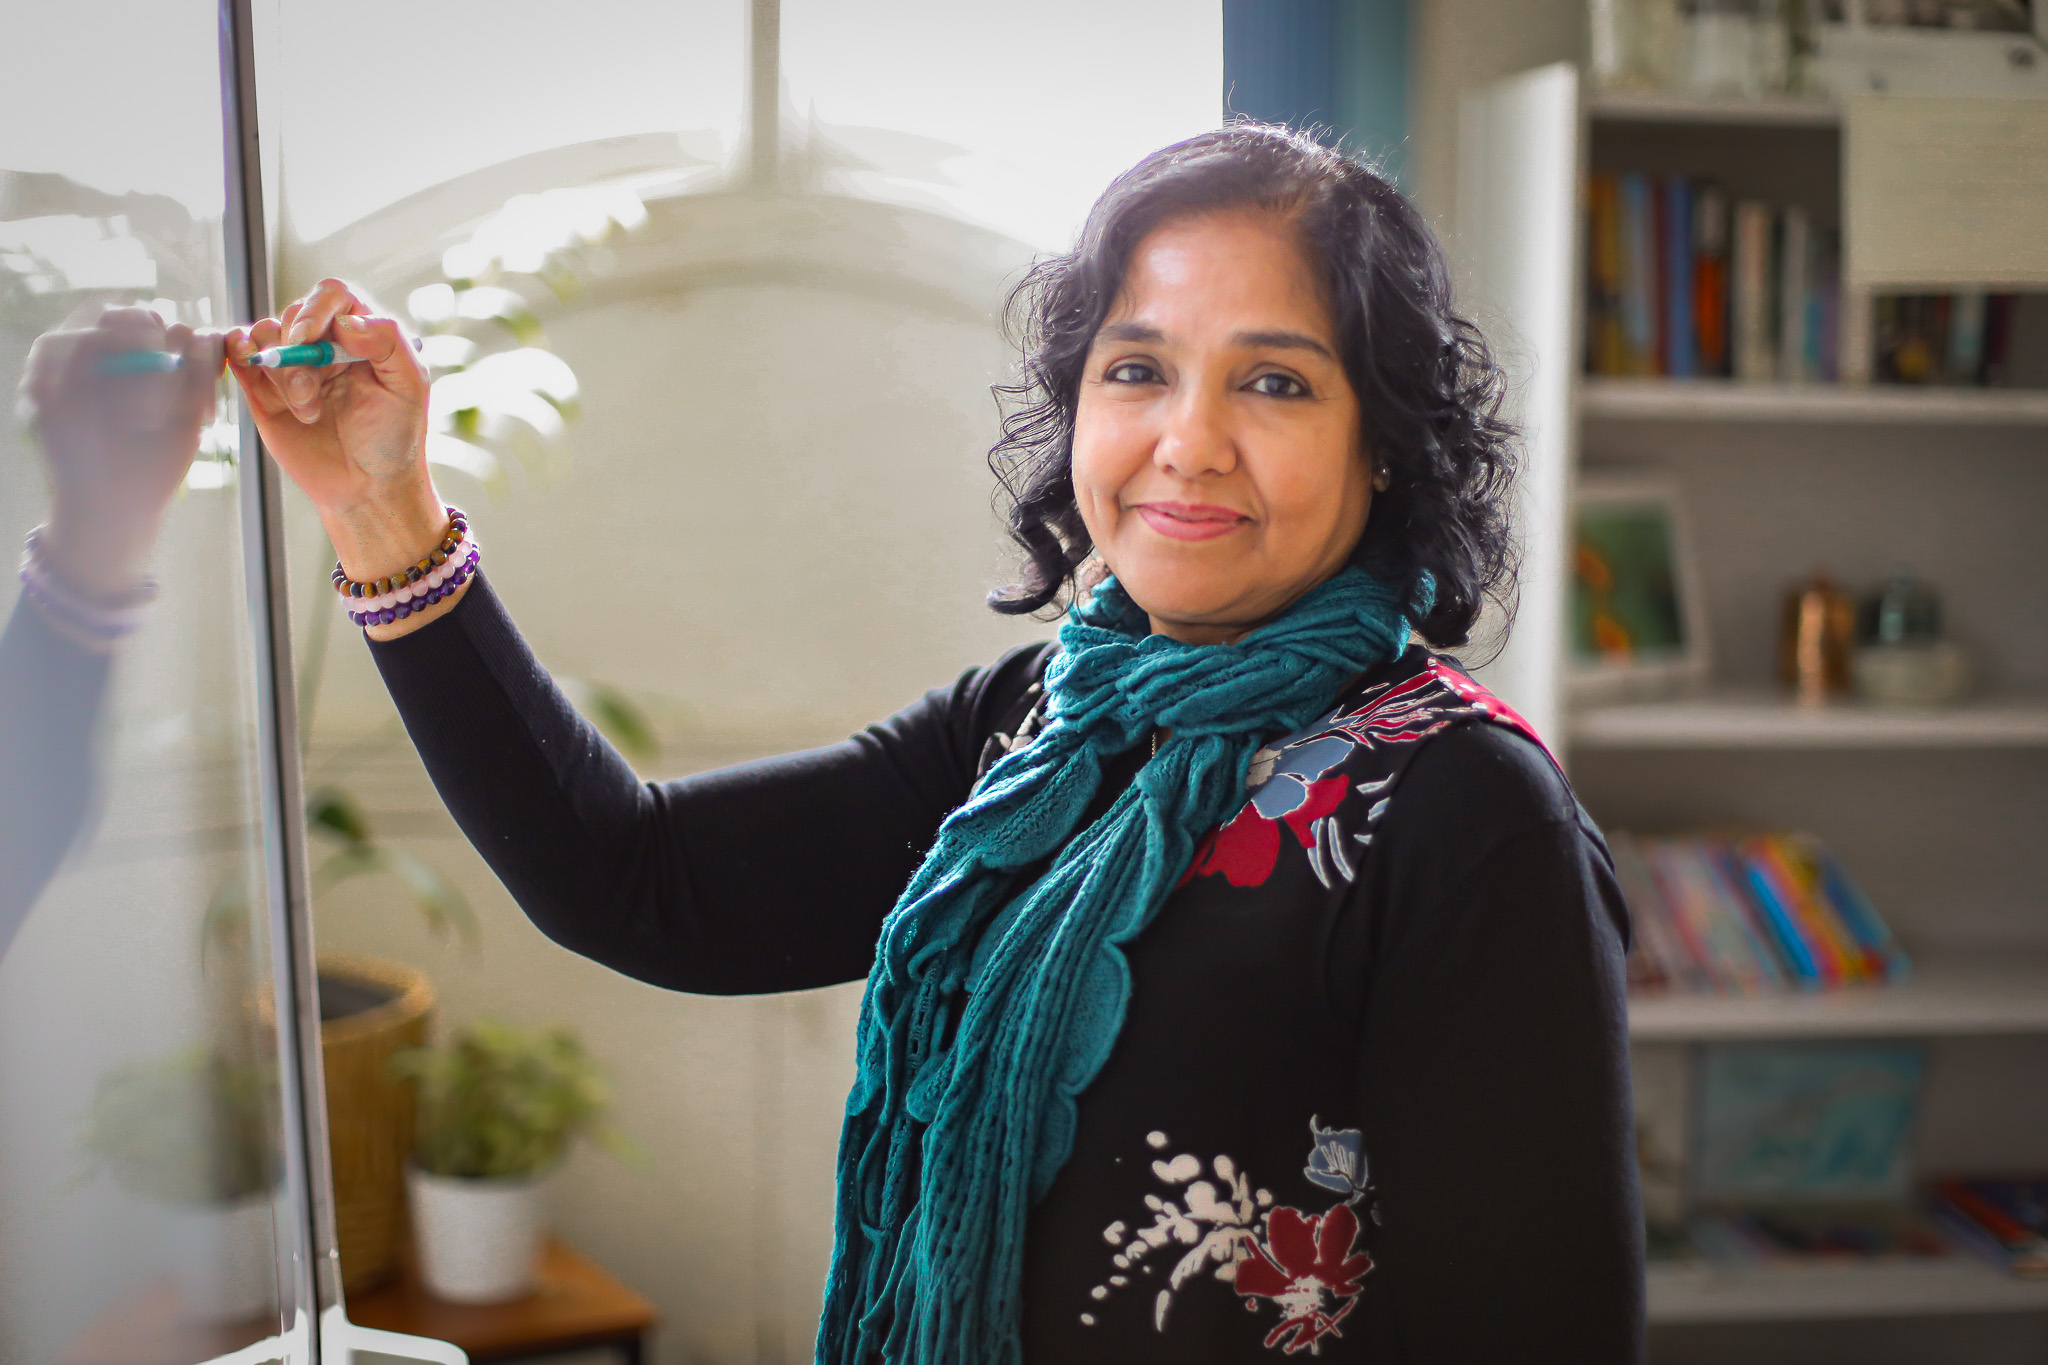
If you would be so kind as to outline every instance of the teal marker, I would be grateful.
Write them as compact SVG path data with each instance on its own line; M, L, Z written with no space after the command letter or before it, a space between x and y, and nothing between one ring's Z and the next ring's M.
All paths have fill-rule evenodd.
M355 363L361 358L350 356L331 342L321 341L305 344L266 348L251 355L246 363L256 367L277 368ZM94 369L101 375L137 375L174 372L183 368L183 358L179 353L146 349L111 352L99 358ZM411 339L413 350L421 350L421 339L416 337Z
M95 366L96 372L102 375L135 375L173 372L183 368L183 357L178 353L155 350L130 350L109 353L100 357Z
M358 363L362 358L349 355L332 342L318 341L303 344L266 348L252 354L247 361L249 365L266 368L278 368ZM416 337L410 341L414 350L420 350L421 340Z

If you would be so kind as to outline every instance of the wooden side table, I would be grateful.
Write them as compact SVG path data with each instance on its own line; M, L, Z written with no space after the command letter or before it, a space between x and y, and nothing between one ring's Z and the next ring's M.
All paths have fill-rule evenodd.
M658 1319L652 1305L565 1243L550 1236L546 1243L536 1291L521 1300L489 1305L457 1304L434 1298L423 1288L411 1256L407 1256L399 1279L370 1292L349 1296L346 1315L356 1325L439 1339L461 1347L475 1362L508 1361L541 1354L593 1347L617 1348L627 1365L643 1365L647 1339Z

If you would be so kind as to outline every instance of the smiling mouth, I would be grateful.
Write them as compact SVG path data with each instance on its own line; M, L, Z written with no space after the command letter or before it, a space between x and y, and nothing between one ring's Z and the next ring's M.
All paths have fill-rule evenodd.
M1207 540L1223 536L1249 522L1249 518L1230 509L1217 506L1151 502L1136 505L1134 509L1150 529L1168 538L1187 541Z

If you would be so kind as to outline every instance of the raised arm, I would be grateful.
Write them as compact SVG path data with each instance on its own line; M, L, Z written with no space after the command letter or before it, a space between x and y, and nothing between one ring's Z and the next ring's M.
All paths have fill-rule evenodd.
M978 670L841 744L659 785L647 785L562 697L482 578L470 577L446 598L367 629L378 665L434 782L457 821L538 927L561 944L651 984L711 994L799 989L859 978L868 970L880 924L949 810L970 790L981 738L1028 684L1038 656L1019 652L992 669ZM278 317L230 337L228 351L270 450L315 504L349 578L367 583L414 565L441 540L448 523L424 462L428 378L393 320L377 317L342 283L329 279ZM327 339L366 363L274 372L242 364L255 348Z
M741 765L663 784L643 784L611 746L572 709L528 649L484 579L443 621L372 649L418 749L452 814L533 921L556 942L641 980L676 989L721 994L800 989L860 978L869 969L880 924L948 812L971 787L980 741L1037 675L1041 650L1018 650L835 746Z

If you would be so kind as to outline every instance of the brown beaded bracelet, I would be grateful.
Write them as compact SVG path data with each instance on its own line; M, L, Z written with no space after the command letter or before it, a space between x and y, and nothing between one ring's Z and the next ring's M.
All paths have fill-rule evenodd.
M362 598L377 597L417 582L456 554L466 538L468 527L466 516L460 509L450 506L445 509L450 517L450 524L438 546L426 557L399 573L365 583L350 580L338 560L332 572L332 580L339 595L345 598Z

